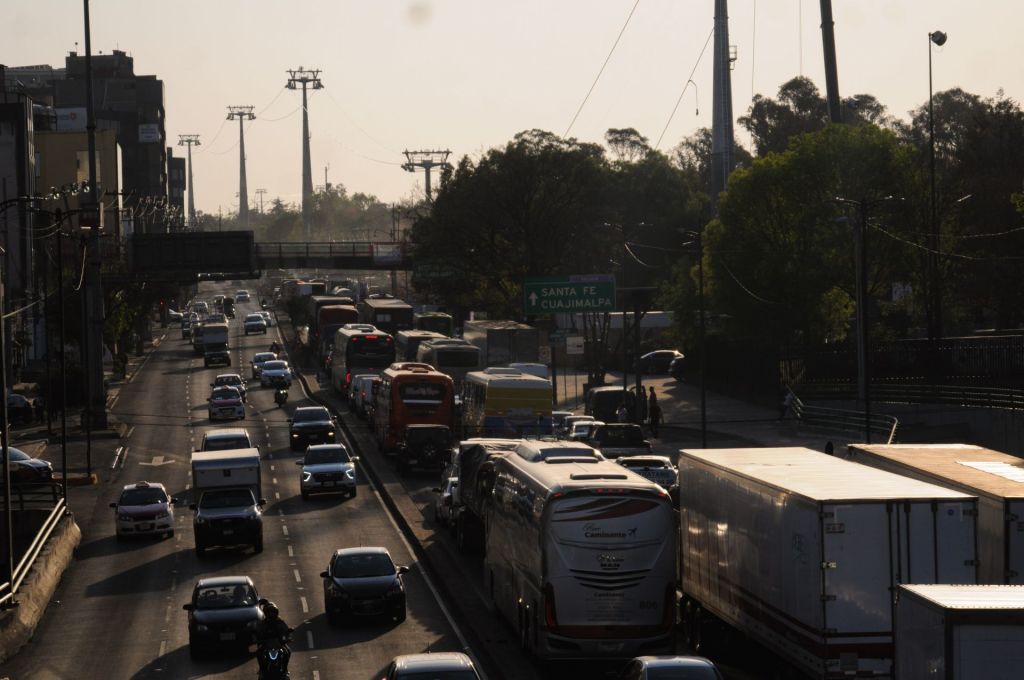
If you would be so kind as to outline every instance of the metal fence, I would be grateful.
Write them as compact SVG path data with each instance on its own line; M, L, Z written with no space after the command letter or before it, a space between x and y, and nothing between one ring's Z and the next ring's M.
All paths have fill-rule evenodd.
M40 529L15 564L13 571L5 575L9 580L0 584L0 608L5 608L11 604L46 543L67 514L62 483L55 482L38 484L24 485L12 490L12 508L22 511L33 509L50 510Z
M803 424L828 430L856 433L863 433L870 428L870 432L878 435L878 440L887 444L893 444L896 440L899 424L897 417L888 414L872 413L868 416L864 411L819 406L806 404L794 393L790 391L792 400L791 409L798 421Z

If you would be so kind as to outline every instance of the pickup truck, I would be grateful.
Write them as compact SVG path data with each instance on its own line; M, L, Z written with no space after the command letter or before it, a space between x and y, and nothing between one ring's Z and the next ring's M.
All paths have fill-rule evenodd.
M643 430L639 425L628 423L606 423L596 427L591 433L586 443L600 452L605 458L612 459L624 456L633 456L651 454L651 443L644 438Z
M258 449L239 449L213 452L192 452L192 462L194 503L189 506L194 513L193 523L196 555L202 558L208 548L214 546L252 546L257 554L263 551L262 508L265 502L261 497L260 459Z

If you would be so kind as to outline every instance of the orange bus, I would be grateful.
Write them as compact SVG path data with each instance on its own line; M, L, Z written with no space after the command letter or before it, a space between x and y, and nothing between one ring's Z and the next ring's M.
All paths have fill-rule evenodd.
M413 424L433 424L453 427L454 409L454 384L451 377L436 370L428 364L412 362L398 362L380 373L381 383L377 385L374 412L374 429L377 442L382 451L390 451L396 448L406 426Z

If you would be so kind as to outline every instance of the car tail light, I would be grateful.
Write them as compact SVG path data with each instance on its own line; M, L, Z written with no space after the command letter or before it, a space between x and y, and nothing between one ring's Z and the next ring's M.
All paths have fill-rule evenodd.
M546 625L549 629L553 629L557 627L557 616L553 585L549 583L544 586L544 603L545 619Z

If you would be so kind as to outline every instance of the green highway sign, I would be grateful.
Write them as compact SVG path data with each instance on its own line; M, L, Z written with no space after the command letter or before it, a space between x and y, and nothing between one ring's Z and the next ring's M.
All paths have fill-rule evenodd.
M556 313L597 312L615 311L616 292L614 275L575 275L561 278L527 278L524 284L524 307L526 315L532 315Z

